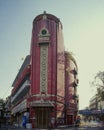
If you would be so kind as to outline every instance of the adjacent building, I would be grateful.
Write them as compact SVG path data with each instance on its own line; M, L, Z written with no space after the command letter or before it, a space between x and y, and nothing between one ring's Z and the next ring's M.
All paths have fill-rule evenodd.
M56 127L54 126L59 125L68 124L66 125L72 124L75 122L78 111L78 97L77 93L78 77L77 79L78 72L78 68L75 60L72 55L68 52L65 51L63 39L62 29L62 25L59 19L55 16L51 14L47 14L45 11L44 13L39 15L34 19L33 24L32 34L31 41L30 53L25 59L13 83L13 87L11 95L11 108L12 114L14 117L14 121L20 125L22 122L22 117L25 115L27 118L27 122L32 124L32 127L37 128L43 128Z
M78 102L79 100L77 92L78 78L78 69L76 61L72 55L71 53L67 52L65 52L65 101L66 105L65 103L66 109L66 124L73 124L75 121L76 117L78 113Z
M103 122L104 118L104 102L101 98L101 97L96 94L90 99L89 104L89 106L87 108L83 110L79 110L79 113L83 115L83 117L84 115L86 119L88 119L92 120L90 119L95 120L102 120Z

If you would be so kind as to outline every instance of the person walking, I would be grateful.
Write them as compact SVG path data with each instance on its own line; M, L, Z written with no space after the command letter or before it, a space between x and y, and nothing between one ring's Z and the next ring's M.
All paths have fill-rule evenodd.
M25 129L26 127L26 125L27 119L25 115L22 117L22 125Z
M80 116L78 116L75 123L77 128L78 126L79 128L80 123L80 119L81 121Z

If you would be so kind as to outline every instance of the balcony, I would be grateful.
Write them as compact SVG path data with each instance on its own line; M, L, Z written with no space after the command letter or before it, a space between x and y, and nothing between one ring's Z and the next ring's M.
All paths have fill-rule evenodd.
M19 90L15 93L15 95L11 97L11 102L13 103L19 100L25 96L28 92L30 88L30 81L28 80L26 80L21 86Z
M76 69L74 68L75 69L71 70L71 73L75 75L79 74L78 73Z
M77 87L78 85L78 81L79 83L78 79L75 79L73 83L73 87Z
M73 97L73 99L76 99L74 100L78 99L78 95L74 94Z

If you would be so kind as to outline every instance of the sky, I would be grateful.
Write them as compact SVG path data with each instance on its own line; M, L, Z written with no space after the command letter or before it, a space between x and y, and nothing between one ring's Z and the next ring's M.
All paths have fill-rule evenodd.
M65 49L73 53L73 55L76 60L78 67L78 74L79 82L78 86L79 104L79 109L83 109L89 105L89 101L91 97L95 94L95 90L91 88L90 82L92 82L96 73L100 71L104 71L104 62L103 58L104 54L104 0L50 0L52 1L46 0L7 0L0 0L0 62L0 98L6 99L5 98L10 95L12 87L11 87L14 80L23 62L23 58L30 53L30 48L32 28L32 23L35 17L40 14L44 12L44 9L48 13L52 14L59 18L62 23L63 27L63 32Z

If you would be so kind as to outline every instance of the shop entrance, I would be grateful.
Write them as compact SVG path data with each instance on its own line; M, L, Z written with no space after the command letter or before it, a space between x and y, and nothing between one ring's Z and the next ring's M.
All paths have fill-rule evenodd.
M73 115L67 115L67 124L73 124Z
M50 118L50 112L49 108L47 108L43 107L45 108L37 108L36 111L36 117L37 121L36 119L37 128L46 129L44 128L49 128Z

